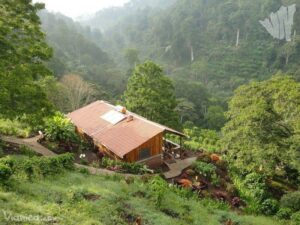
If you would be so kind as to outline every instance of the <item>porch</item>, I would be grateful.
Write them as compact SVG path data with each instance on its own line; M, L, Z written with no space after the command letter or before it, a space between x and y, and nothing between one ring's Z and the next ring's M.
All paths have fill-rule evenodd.
M182 146L182 141L180 141L180 145L174 142L167 139L164 139L163 154L163 161L165 165L169 168L169 171L163 173L166 179L170 179L179 176L182 172L185 169L190 166L196 161L197 157L187 155Z

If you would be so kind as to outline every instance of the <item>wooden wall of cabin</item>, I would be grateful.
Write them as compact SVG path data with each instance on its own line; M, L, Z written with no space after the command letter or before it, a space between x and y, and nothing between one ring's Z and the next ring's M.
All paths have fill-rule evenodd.
M95 149L95 150L99 147L97 146L96 146L93 140L94 139L89 136L81 129L76 126L75 129L75 131L80 137L81 138L85 141L90 143L90 144L94 145Z
M137 148L124 156L124 161L131 162L135 162L140 160L139 154L141 149L149 148L151 151L151 157L162 153L163 141L163 133L160 133Z
M97 144L98 150L112 159L117 160L123 160L120 158L109 150L104 146L100 144Z

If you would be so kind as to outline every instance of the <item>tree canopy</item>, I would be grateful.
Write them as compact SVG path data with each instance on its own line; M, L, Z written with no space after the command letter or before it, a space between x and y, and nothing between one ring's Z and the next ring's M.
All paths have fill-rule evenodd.
M33 115L44 114L50 107L45 94L40 86L35 82L40 78L51 74L49 70L45 67L44 62L51 57L52 51L48 46L45 40L45 35L40 28L40 20L36 12L44 7L42 4L32 4L30 0L23 1L13 0L1 0L0 13L0 75L0 115L11 118L24 114Z
M103 30L103 38L98 43L120 63L124 65L126 62L123 56L123 49L134 48L139 51L140 60L150 59L160 63L171 77L177 79L185 79L200 82L206 85L211 94L229 98L237 87L250 81L267 79L280 70L299 79L299 68L298 63L300 55L299 46L300 42L299 35L300 17L298 11L295 15L292 31L294 35L290 43L274 39L259 22L269 16L271 12L275 12L283 5L300 4L299 0L276 1L272 0L222 0L183 0L179 1L169 0L160 0L156 1L132 1L123 7L103 10L83 23ZM153 2L157 4L147 4Z
M128 109L149 119L159 123L173 127L178 127L178 116L175 110L177 104L173 85L170 79L163 75L163 71L161 67L150 61L148 61L143 64L137 66L134 71L128 82L127 88L124 94L125 105Z
M233 164L242 169L249 170L262 170L272 175L276 170L281 169L287 166L293 168L300 170L300 163L299 159L300 149L300 84L290 77L284 76L276 76L269 80L261 82L254 82L248 85L242 86L236 90L235 94L229 103L229 110L227 113L228 121L223 130L224 137L223 140L225 143L228 151L229 157Z

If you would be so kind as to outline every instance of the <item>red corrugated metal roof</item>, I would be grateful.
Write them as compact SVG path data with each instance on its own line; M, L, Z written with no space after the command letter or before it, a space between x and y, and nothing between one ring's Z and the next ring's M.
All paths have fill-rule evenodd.
M128 153L146 142L158 134L167 131L183 136L184 134L146 119L128 111L127 110L126 115L132 115L134 119L129 122L125 119L114 125L100 118L106 113L112 110L116 110L114 106L104 101L96 101L96 102L68 114L68 116L75 125L82 130L96 142L100 143L118 156L122 158Z

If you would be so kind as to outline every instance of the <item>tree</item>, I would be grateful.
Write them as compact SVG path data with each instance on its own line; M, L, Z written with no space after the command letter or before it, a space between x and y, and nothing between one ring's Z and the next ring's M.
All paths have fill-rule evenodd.
M66 97L68 101L69 105L69 106L68 110L72 111L77 109L95 100L95 95L97 94L95 86L83 80L79 75L70 74L64 76L61 81L62 85L65 87L66 91Z
M220 106L209 106L206 114L205 115L204 119L206 123L206 127L209 129L220 130L224 125L226 121L223 108Z
M182 109L185 108L185 119L188 119L194 123L201 126L203 125L203 120L205 113L206 115L207 108L209 104L209 96L206 88L202 83L198 82L192 82L186 79L175 79L174 81L176 93L176 97L180 100L179 102L179 106L178 108L181 115L184 115L181 113L183 113ZM181 100L185 99L185 101Z
M194 121L196 117L197 119L197 114L195 112L195 105L191 102L188 100L184 98L179 98L181 99L177 99L178 103L177 108L176 106L176 111L179 113L180 117L180 123L182 124L183 122L190 121Z
M55 78L51 76L52 77L45 77L44 79L40 80L40 85L43 89L45 92L48 99L52 104L55 108L61 112L67 112L70 107L70 103L68 100L68 92L65 86Z
M1 0L0 15L0 115L6 117L13 118L22 114L43 116L49 111L50 105L43 90L36 81L41 78L51 74L49 70L45 67L44 62L50 58L52 52L45 40L45 36L40 27L40 22L37 11L43 8L44 4L32 4L30 0L21 1L15 0Z
M130 68L134 68L139 61L140 61L138 55L139 55L139 51L137 49L129 48L130 49L125 49L124 54L125 57L127 61Z
M126 91L125 90L124 96L125 104L128 109L145 117L156 122L173 127L178 127L178 115L175 110L177 104L175 96L174 89L173 85L170 79L163 75L162 68L150 61L148 61L136 67L132 75L129 79Z
M250 171L261 170L271 175L276 171L286 167L293 168L300 170L299 154L300 138L299 126L300 122L300 84L290 77L284 76L277 76L269 80L261 82L254 82L248 85L242 86L236 90L234 97L230 101L227 116L229 120L223 130L224 137L223 140L228 151L229 157L234 165L242 169Z

